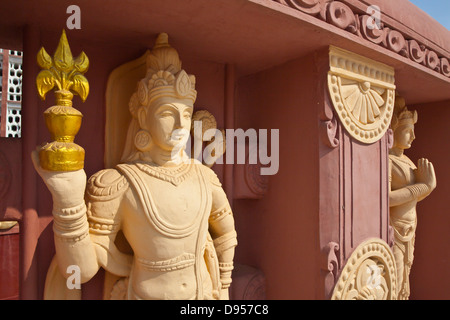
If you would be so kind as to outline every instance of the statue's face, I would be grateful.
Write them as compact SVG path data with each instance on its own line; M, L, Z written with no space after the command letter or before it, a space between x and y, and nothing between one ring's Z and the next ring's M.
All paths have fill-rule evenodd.
M147 118L149 126L149 131L152 137L153 143L162 149L167 151L171 151L175 148L184 147L189 136L190 129L193 110L193 105L187 101L178 100L171 98L158 99L157 105L152 108L153 111L149 114Z
M397 128L394 133L394 147L396 147L400 149L409 149L411 146L415 138L414 128L414 124L411 122L412 123L405 124Z

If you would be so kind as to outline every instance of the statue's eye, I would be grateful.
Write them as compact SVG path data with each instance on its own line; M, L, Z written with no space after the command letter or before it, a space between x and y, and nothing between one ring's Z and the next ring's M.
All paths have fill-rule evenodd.
M173 116L173 112L169 110L166 110L160 113L160 117L168 117Z
M191 113L189 112L185 112L184 115L185 119L190 119L191 117Z

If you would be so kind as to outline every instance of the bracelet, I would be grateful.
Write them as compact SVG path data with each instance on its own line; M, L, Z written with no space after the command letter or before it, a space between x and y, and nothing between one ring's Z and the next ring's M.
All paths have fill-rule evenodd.
M428 193L429 192L429 188L426 184L422 183L418 183L420 184L415 184L407 187L407 188L411 193L415 199L416 199Z
M225 279L220 278L222 279L220 280L222 289L226 289L229 288L232 282L232 279L231 278Z
M113 221L115 220L96 217L89 215L88 220L90 232L98 234L103 234L103 235L115 233L117 232L118 223L117 223Z
M220 280L222 287L222 289L226 289L230 287L232 281L231 277L232 273L232 271L234 268L233 262L220 262L219 265L220 276Z
M66 240L73 241L77 241L81 240L86 237L89 231L89 226L87 220L86 211L86 207L84 203L80 205L72 208L62 209L60 213L53 211L54 221L53 228L55 236Z
M86 206L84 202L79 205L71 208L60 208L56 209L55 206L52 212L54 216L63 217L67 217L76 215L81 213L82 211L84 215L85 211L86 213Z
M233 262L220 262L219 265L219 269L221 273L224 272L230 272L234 269L234 265Z

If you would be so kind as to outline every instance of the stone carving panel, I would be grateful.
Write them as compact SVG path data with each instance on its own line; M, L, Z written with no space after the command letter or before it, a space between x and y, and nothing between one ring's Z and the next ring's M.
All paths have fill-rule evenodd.
M336 112L343 125L353 138L364 143L373 143L379 140L387 131L392 117L395 97L394 70L387 66L335 47L330 47L330 70L328 76L328 85L330 96Z
M358 246L348 260L346 265L342 270L339 280L336 285L333 293L332 300L396 300L396 270L394 258L391 250L388 245L380 239L369 239Z

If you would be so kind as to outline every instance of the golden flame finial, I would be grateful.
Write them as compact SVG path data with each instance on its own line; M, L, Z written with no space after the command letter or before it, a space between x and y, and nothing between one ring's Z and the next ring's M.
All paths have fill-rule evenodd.
M42 100L45 100L47 93L56 87L55 95L56 101L56 105L49 108L44 112L46 125L55 141L45 144L41 149L39 153L40 163L43 169L54 171L73 171L82 169L84 166L84 157L85 153L84 149L73 142L80 128L82 116L81 112L72 107L73 94L79 95L82 101L85 101L89 93L89 85L88 81L83 74L88 71L89 64L89 60L84 52L74 59L72 55L65 31L63 30L59 43L53 57L48 54L44 48L40 49L37 55L37 62L41 69L36 79L36 84L38 93Z
M61 95L56 93L57 105L70 105L73 94L78 94L84 103L89 93L89 85L88 81L83 74L88 71L89 63L89 59L83 51L75 60L72 55L65 31L63 30L58 46L54 54L53 58L48 54L44 48L41 48L37 56L37 61L39 65L43 70L37 76L36 82L38 93L42 100L45 100L46 94L55 87L60 91L64 92L62 100L58 101Z

